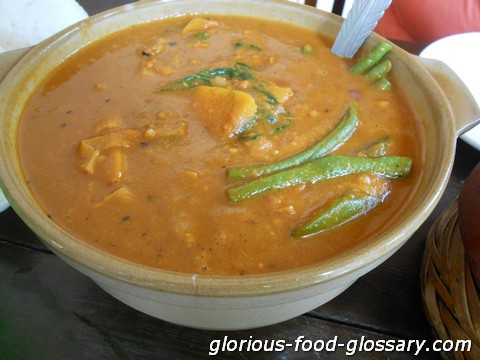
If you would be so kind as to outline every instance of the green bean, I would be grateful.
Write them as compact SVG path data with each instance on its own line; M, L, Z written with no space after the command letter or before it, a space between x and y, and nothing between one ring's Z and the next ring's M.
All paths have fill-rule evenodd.
M377 80L385 77L387 73L391 70L392 65L391 61L387 59L381 62L376 65L365 74L366 77L373 80Z
M309 44L305 44L307 45L302 46L301 50L302 54L311 55L314 53L314 48Z
M383 57L386 54L390 51L392 47L389 43L381 42L381 43L372 49L371 49L369 53L363 57L356 63L350 68L350 72L357 74L363 74L376 65Z
M385 137L377 141L358 151L355 155L356 156L369 157L376 157L385 156L387 153L388 148L390 143L390 141L389 137Z
M315 183L321 180L329 179L352 174L368 172L374 173L380 176L390 178L396 178L408 175L412 166L412 159L405 157L391 156L387 156L375 158L353 157L339 155L320 158L286 170L262 177L227 189L227 195L232 202L237 202L245 200L270 190L279 189L290 187L300 184Z
M364 191L357 190L348 192L338 199L328 208L310 221L294 229L291 233L292 236L297 237L304 237L317 234L324 231L343 224L355 218L360 215L364 214L377 206L381 202L382 198L381 196L376 196Z
M376 89L381 90L381 91L390 89L392 86L391 82L387 79L385 78L381 78L375 82L374 85Z
M375 207L384 197L386 193L378 195L373 195L361 190L355 189L346 193L323 212L307 223L293 230L291 235L297 237L303 237L315 234L342 224L353 219L358 215L366 213ZM365 147L356 153L355 156L362 157L378 157L386 155L389 145L389 138L385 137Z
M239 167L235 167L227 169L227 177L230 179L238 179L256 177L269 174L297 165L306 161L322 157L333 151L343 144L353 133L356 129L359 123L358 114L358 108L356 104L350 105L338 126L328 134L320 141L308 149L279 161L265 164Z

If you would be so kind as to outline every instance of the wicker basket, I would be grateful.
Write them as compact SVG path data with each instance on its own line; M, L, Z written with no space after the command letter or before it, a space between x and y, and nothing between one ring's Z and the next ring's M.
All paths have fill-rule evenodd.
M442 353L443 359L459 359L480 360L480 304L479 293L476 287L466 259L458 225L458 204L456 200L434 223L428 234L421 272L421 285L424 309L428 320L436 337L441 340L471 340L471 351L454 351Z

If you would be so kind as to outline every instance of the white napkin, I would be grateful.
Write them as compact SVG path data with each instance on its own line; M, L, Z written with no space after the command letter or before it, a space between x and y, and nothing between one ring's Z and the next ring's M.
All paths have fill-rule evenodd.
M438 40L431 44L422 51L420 56L428 58L440 60L450 67L463 80L480 107L480 72L477 67L480 62L480 54L477 47L480 43L480 32L470 32L452 35ZM477 126L462 135L461 138L480 151L480 125Z
M89 16L86 12L75 0L16 0L12 1L0 0L0 53L34 45L76 22L77 22ZM0 188L0 212L6 209L9 205Z
M29 46L34 45L72 24L89 16L86 12L75 0L17 0L13 1L0 1L0 51L7 51Z

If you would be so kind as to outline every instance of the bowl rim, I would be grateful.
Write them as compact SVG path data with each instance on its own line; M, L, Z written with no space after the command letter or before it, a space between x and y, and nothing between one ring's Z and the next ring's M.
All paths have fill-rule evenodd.
M366 269L371 263L387 257L399 248L417 229L434 209L446 187L453 163L455 132L451 113L446 105L441 111L451 142L445 145L442 157L451 160L439 166L439 174L433 180L427 193L423 194L418 207L397 221L390 231L382 233L379 237L354 247L320 263L285 271L254 275L232 276L177 273L140 265L112 255L81 241L76 241L74 237L54 223L45 213L33 197L24 181L19 181L15 175L20 165L11 163L14 155L0 155L0 184L12 207L52 251L74 266L80 263L80 268L128 283L155 290L192 295L229 297L265 295L311 287L321 283L325 283ZM47 59L70 41L78 41L79 36L85 36L82 47L88 45L97 36L93 34L97 25L115 23L135 12L143 14L162 7L175 16L198 13L195 9L205 8L214 9L219 5L231 10L240 7L238 3L225 0L213 0L193 8L190 0L146 0L112 9L84 20L60 32L36 46L23 57L0 84L0 105L6 98L5 93L14 88L16 77L24 79L32 63L41 59ZM289 12L292 19L300 15L328 22L330 27L340 26L342 19L336 15L285 0L271 0L259 2L254 0L243 0L241 6L252 13L263 7L271 11L273 6L283 14ZM434 82L433 78L413 56L394 45L392 52L397 59L414 67L415 75L428 82ZM13 136L6 138L0 133L0 152L12 151ZM434 96L446 102L445 96L438 86L433 86L431 90ZM384 39L373 33L367 41L369 47ZM188 5L190 12L180 11L181 5ZM4 123L3 117L0 122L3 134ZM222 12L204 10L213 14ZM0 115L6 111L0 106Z

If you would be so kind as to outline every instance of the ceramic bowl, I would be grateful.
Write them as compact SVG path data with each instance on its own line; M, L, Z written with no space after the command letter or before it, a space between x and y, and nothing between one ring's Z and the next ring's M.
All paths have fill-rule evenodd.
M376 267L397 251L428 217L438 202L447 184L453 164L457 136L478 123L480 111L475 101L459 78L443 63L413 56L395 46L389 56L392 60L396 86L404 90L410 104L423 116L428 140L424 145L425 155L424 174L412 193L409 206L401 212L388 231L326 261L300 269L263 275L218 277L177 273L141 266L105 253L78 240L50 220L38 205L25 183L17 152L17 130L22 109L39 82L66 57L93 41L119 29L138 23L184 14L234 14L276 19L299 24L323 33L333 38L339 30L343 18L316 9L291 2L275 0L260 1L252 0L231 1L223 0L196 1L188 0L170 1L142 1L103 13L81 22L52 37L31 49L4 54L1 59L0 88L0 185L13 208L51 250L66 262L89 277L114 297L138 310L169 322L196 328L219 329L241 329L258 327L283 321L314 309L338 295L363 275ZM374 34L366 42L365 47L372 47L383 39Z

